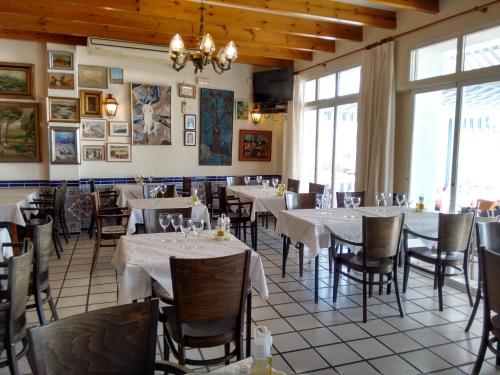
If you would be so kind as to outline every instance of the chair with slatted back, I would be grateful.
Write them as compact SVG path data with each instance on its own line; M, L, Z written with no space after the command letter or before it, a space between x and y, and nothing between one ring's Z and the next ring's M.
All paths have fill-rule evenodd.
M166 191L164 195L164 198L174 198L176 194L176 188L175 184L168 184L166 187Z
M314 193L322 195L325 193L326 185L314 183L309 183L309 193Z
M299 193L300 181L301 180L299 180L288 178L287 183L287 190L290 192Z
M27 352L28 344L26 336L26 298L28 291L30 281L30 277L33 267L33 244L29 239L25 239L20 256L13 256L9 258L8 262L1 262L0 267L7 268L7 274L0 274L0 279L7 279L7 290L2 292L2 300L0 303L0 352L7 351L7 359L0 363L0 367L9 367L10 374L19 375L18 360ZM16 344L23 343L20 352L16 353Z
M220 213L219 209L215 207L215 198L217 198L217 193L214 193L212 189L212 183L208 181L204 181L205 200L206 204L207 207L210 213L210 217L212 221L213 220L218 217Z
M365 205L365 195L366 195L365 191L360 191L362 192L336 192L337 206L339 208L345 208L345 206L344 199L346 195L350 195L350 197L359 197L360 199L360 207L364 207Z
M116 190L103 190L99 192L100 201L101 199L100 205L101 209L105 209L118 208L117 201L119 194ZM95 223L93 215L91 215L91 219L88 230L89 238L92 238L95 230ZM91 179L89 182L90 190L90 194L97 191L96 188L95 180Z
M439 213L438 236L434 237L429 236L418 233L407 228L403 229L405 254L404 272L403 293L406 293L410 267L416 268L420 271L433 274L435 278L435 286L438 290L439 304L439 310L443 312L443 301L442 290L444 283L446 277L455 276L463 273L465 280L465 284L468 295L470 305L473 306L472 296L470 291L468 273L468 255L471 236L474 223L475 213L455 214L447 214ZM437 242L437 249L430 249L426 247L408 248L408 240L410 236L423 239L429 241L433 241ZM434 265L433 271L421 266L411 264L411 258ZM447 267L455 272L446 272Z
M476 222L476 235L477 249L483 247L491 251L496 251L500 252L500 222ZM477 292L476 293L476 298L472 312L467 325L464 331L468 332L475 318L480 302L482 298L481 287L481 272L479 272Z
M235 180L236 185L241 186L247 185L245 183L245 176L237 176L236 175Z
M190 206L185 208L159 209L142 209L143 212L145 231L146 234L157 233L162 233L163 229L159 222L159 214L181 214L183 218L191 218L192 213L192 209ZM174 228L171 226L167 227L167 232L173 232Z
M187 177L183 177L182 184L182 191L181 189L180 195L184 197L188 197L191 196L192 180L191 178Z
M472 372L473 375L479 375L488 347L496 356L496 365L500 367L500 295L499 291L500 287L500 246L490 250L484 247L480 247L478 251L482 284L484 305L483 310L483 328L481 342L477 357Z
M247 236L247 224L251 227L251 214L253 203L251 202L242 202L237 198L227 196L227 191L225 186L218 186L218 192L219 208L221 213L229 217L236 236L239 240L241 237L241 231L243 231L243 236L245 243Z
M157 300L144 302L122 305L87 312L69 317L47 325L30 329L28 333L29 344L28 359L34 375L59 374L108 374L125 375L140 374L151 375L158 371L180 375L190 372L185 367L162 361L156 361L157 331L159 304Z
M249 269L251 250L245 250L244 252L224 257L197 259L182 259L174 257L170 257L170 265L173 289L173 305L162 308L164 336L168 344L164 348L164 358L168 360L171 351L180 364L201 365L212 365L220 363L228 363L231 358L236 357L240 361L243 357L243 322L245 303L247 296L249 281ZM216 358L201 360L186 357L186 348L204 348L224 346L224 356ZM230 350L230 344L234 344L234 351Z
M399 291L397 275L397 262L399 251L399 247L403 225L404 216L402 215L391 217L362 217L362 242L355 242L339 236L334 233L331 234L331 250L335 249L338 242L351 246L361 247L361 251L356 254L352 253L340 253L336 251L334 257L334 276L333 301L335 304L337 297L338 289L341 274L352 280L359 282L363 284L363 322L367 322L367 300L368 288L373 285L378 285L394 283L400 316L404 317ZM362 273L362 279L351 273L342 271L343 266L347 267L356 271ZM386 275L388 280L379 279L379 281L374 281L373 275L377 274L382 277Z

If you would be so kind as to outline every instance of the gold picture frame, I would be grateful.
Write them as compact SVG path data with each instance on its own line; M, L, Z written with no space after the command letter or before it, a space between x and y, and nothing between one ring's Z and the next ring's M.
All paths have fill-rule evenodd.
M72 122L77 123L80 121L79 104L79 99L75 98L59 97L48 97L48 122L63 122L67 123Z
M98 118L102 118L103 111L102 104L102 91L84 90L80 90L80 116L83 117Z
M84 161L106 161L106 149L105 145L84 145L82 148L82 157Z
M180 83L178 85L178 96L180 97L196 99L196 87L195 85Z
M17 99L35 99L34 90L34 65L32 64L11 63L7 62L0 62L0 98Z

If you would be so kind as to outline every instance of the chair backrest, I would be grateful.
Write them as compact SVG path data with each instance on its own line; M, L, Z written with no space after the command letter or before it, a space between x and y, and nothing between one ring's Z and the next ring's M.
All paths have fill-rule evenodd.
M64 199L65 191L61 185L56 188L55 192L54 203L54 207L55 215L60 215L62 211L63 213L64 207Z
M477 199L476 207L478 214L484 213L488 216L493 216L492 214L499 203L498 201L494 201L481 199Z
M208 205L212 205L213 203L213 195L212 186L211 182L207 181L204 181L205 200L206 204Z
M91 194L92 214L94 218L95 226L96 224L96 229L98 233L102 230L102 224L98 217L100 206L100 201L99 192L97 191L92 193Z
M236 185L240 186L241 185L245 185L245 182L244 177L246 176L237 176L236 175L235 180Z
M404 218L404 215L397 215L399 216L387 217L369 217L363 216L362 220L363 242L363 257L366 264L366 258L389 258L394 257L398 254Z
M45 224L36 225L32 227L32 239L34 247L34 270L33 281L39 284L41 290L45 290L48 285L49 277L49 260L51 252L53 248L52 234L53 224L53 219L49 216L47 216Z
M8 277L7 298L10 303L10 308L8 309L6 322L7 334L12 338L11 342L16 342L20 336L23 336L26 328L26 303L31 273L33 269L33 243L27 237L24 241L21 255L10 257L8 261Z
M500 314L500 294L498 291L500 288L500 248L491 249L491 250L481 247L479 250L479 256L481 268L481 273L485 313L488 319L490 318L490 310L494 311L496 314Z
M187 177L183 177L182 188L183 193L186 193L190 194L191 192L192 182L191 178Z
M96 187L95 180L91 179L89 180L90 192L91 193L96 191Z
M179 332L182 332L182 326L186 323L205 323L230 320L234 320L234 329L242 320L249 279L249 266L251 254L251 250L245 250L244 252L224 257L197 259L184 259L171 257L170 261L174 299Z
M171 198L175 197L176 188L175 184L168 184L167 187L167 189L164 195L164 198Z
M219 208L221 213L227 214L228 212L227 195L227 191L225 186L219 186L218 188L218 192Z
M161 213L176 214L182 214L183 218L191 218L192 210L191 206L186 208L159 209L143 209L144 224L145 228L145 233L149 234L152 233L159 233L163 232L163 228L161 226L159 222L159 216ZM173 232L174 228L170 225L167 229L167 232Z
M363 192L336 192L337 206L337 207L342 208L346 207L345 206L344 202L344 198L347 193L352 197L359 197L361 202L360 203L360 207L366 206L365 205L365 191L361 191Z
M28 359L34 375L81 373L90 374L121 374L125 375L140 374L150 375L154 374L159 304L158 300L120 305L75 315L46 325L30 329L28 333L29 344Z
M324 194L325 192L326 185L314 183L309 183L309 193Z
M303 209L310 209L316 207L316 193L293 193L289 192L285 194L285 206L286 210Z
M476 235L477 247L478 249L482 246L489 250L494 251L500 251L500 222L476 222Z
M438 254L445 252L463 252L468 250L472 231L474 223L475 213L453 214L449 214L439 213L438 234Z
M299 191L300 184L300 180L299 180L288 178L287 183L287 189L288 191L298 193Z

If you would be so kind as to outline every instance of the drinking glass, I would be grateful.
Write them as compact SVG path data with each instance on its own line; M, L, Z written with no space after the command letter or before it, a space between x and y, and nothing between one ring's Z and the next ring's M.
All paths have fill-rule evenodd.
M411 208L411 205L413 202L412 198L408 195L407 194L406 203L407 208Z
M360 197L351 197L351 203L354 209L355 208L356 208L360 206L361 201Z
M272 180L272 184L274 188L275 189L276 189L279 182L279 179L277 178L273 178Z
M140 179L140 176L138 175L136 175L134 179L136 183L139 183Z
M157 193L156 188L155 190L154 188L150 190L150 197L152 198L156 198Z
M184 218L181 220L181 224L180 229L184 236L186 239L189 233L192 229L193 224L191 219L189 218Z
M396 199L397 203L400 208L405 205L406 199L406 195L404 194L397 194Z
M204 229L204 220L192 220L192 229L193 231L197 236L198 239L201 232L202 233Z
M171 224L173 227L175 233L180 228L182 220L182 214L176 213L178 214L172 214L171 217ZM178 239L174 239L174 243L176 240Z
M381 206L381 204L385 199L385 194L382 192L376 192L375 197L375 199L377 203L377 207Z
M162 195L163 199L165 196L165 194L167 190L167 186L165 184L161 184L163 185L160 185L160 191Z
M262 176L256 176L256 181L259 186L262 182Z
M346 209L347 213L348 212L350 207L351 207L352 201L351 203L351 198L350 194L347 194L347 192L344 196L344 205ZM347 215L343 217L349 217L351 216Z
M153 175L149 175L148 178L148 182L151 183L153 179Z
M265 189L268 188L269 184L269 180L263 180L262 184Z
M248 186L248 185L250 182L250 176L244 176L244 181L246 186Z
M171 220L171 215L167 213L160 213L159 216L159 221L160 225L163 229L164 232L166 232L166 230L170 224Z

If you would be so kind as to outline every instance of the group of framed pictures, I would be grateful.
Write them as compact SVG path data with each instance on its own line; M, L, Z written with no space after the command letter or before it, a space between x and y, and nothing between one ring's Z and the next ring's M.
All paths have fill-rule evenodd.
M82 141L106 141L110 137L130 137L130 127L128 122L116 121L109 121L102 119L82 118L80 124ZM109 142L104 145L84 145L82 152L84 161L99 161L122 162L131 162L131 145L128 143L119 143Z
M184 145L187 146L196 146L196 115L192 114L185 114L184 117Z

